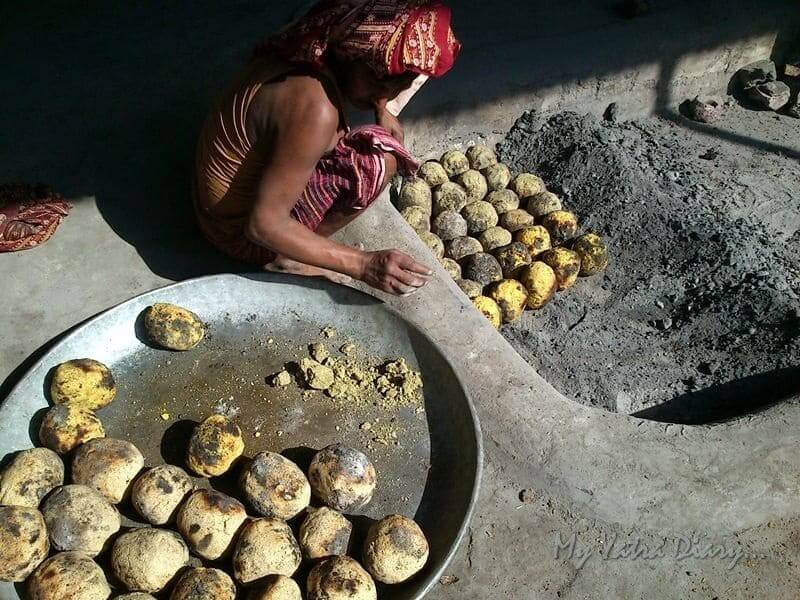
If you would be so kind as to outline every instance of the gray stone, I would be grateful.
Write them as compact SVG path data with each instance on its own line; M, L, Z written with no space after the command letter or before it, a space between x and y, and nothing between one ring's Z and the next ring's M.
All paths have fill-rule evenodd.
M692 120L703 123L715 123L721 116L723 107L721 103L713 99L701 100L698 96L693 99L688 101L686 106L687 112L687 116Z
M791 90L787 84L779 81L770 81L748 89L748 97L759 107L777 111L788 103L791 95Z
M739 85L743 90L748 90L758 85L777 80L777 71L775 63L770 60L761 60L747 65L741 68L737 73Z

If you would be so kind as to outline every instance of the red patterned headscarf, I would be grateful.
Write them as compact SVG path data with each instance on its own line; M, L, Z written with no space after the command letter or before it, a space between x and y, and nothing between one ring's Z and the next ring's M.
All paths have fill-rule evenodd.
M452 67L461 47L450 26L451 12L449 8L437 0L321 0L304 16L258 47L256 53L275 52L293 62L302 62L321 67L330 48L336 47L348 57L364 60L379 76L393 76L411 72L436 77L442 76Z
M62 197L43 185L15 184L0 184L0 252L11 252L31 248L46 241L52 236L64 217L68 214L71 207Z

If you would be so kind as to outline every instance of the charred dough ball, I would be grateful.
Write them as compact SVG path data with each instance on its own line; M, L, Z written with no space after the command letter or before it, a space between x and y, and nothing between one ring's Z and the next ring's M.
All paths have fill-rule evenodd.
M28 581L28 589L30 600L107 600L111 595L111 590L102 569L88 555L78 552L64 552L55 555L41 564Z
M366 568L376 580L389 584L394 584L406 581L423 569L429 556L429 547L427 539L418 524L413 520L401 515L390 515L372 525L369 530L364 545L364 560Z
M512 233L502 227L496 226L488 229L480 234L478 239L487 253L497 248L508 245L512 242Z
M436 258L442 258L444 255L444 245L441 239L435 234L428 231L417 232L420 238L431 251Z
M249 584L270 575L283 575L289 577L296 571L302 560L301 550L290 528L285 522L276 519L262 518L249 521L242 530L233 555L233 575L240 584Z
M447 181L433 190L432 213L435 217L446 211L459 212L467 203L467 194L463 187L457 183Z
M231 466L242 454L244 450L244 443L241 430L233 421L224 415L215 414L208 417L196 427L190 439L187 455L187 462L190 469L199 475L207 477L219 476L226 472Z
M313 560L338 555L344 555L348 553L353 526L341 513L327 507L316 509L310 510L300 528L298 541L304 557Z
M488 146L481 144L476 144L467 148L465 154L472 169L481 170L496 164L497 160L495 153Z
M307 584L308 600L377 600L377 593L374 581L368 572L352 558L344 556L337 556L328 559L316 565L308 575Z
M462 236L466 236L468 232L467 224L463 217L458 212L450 211L446 211L439 214L433 219L432 230L441 240L448 241Z
M502 267L496 258L490 254L483 252L466 256L461 263L463 278L474 280L484 286L495 281L502 279Z
M401 210L413 206L419 207L429 214L430 214L432 206L432 195L430 187L424 180L418 178L416 179L409 179L405 181L401 189L398 201L398 208Z
M544 191L535 194L527 199L527 210L535 217L541 217L549 213L563 209L561 201L557 195L548 191Z
M487 289L487 296L493 299L500 308L503 322L506 323L512 322L521 316L526 306L528 293L525 287L520 281L513 279L506 279L492 284Z
M513 209L503 213L500 217L500 225L512 232L512 233L524 228L534 225L534 217L526 211L522 209Z
M71 472L74 483L86 485L95 489L105 496L113 504L118 504L126 495L130 484L144 466L144 459L140 451L131 443L127 441L109 438L102 438L88 441L77 449L73 458Z
M457 262L452 259L448 258L440 258L439 262L450 277L455 280L461 278L461 266Z
M543 253L537 258L551 267L555 274L558 284L558 289L563 290L572 286L576 280L580 270L580 257L576 252L562 247L557 247Z
M457 150L451 150L445 152L440 159L440 163L449 177L452 178L466 171L470 168L468 159L465 154Z
M194 490L194 483L187 473L179 467L172 465L159 465L148 470L138 477L134 482L131 493L131 502L135 510L148 522L154 525L165 525L173 520L180 504L188 494Z
M498 221L498 215L494 207L491 203L484 201L476 201L466 206L462 209L462 213L467 223L469 234L477 234L497 225Z
M525 245L532 257L534 257L542 252L551 248L551 242L549 233L546 228L540 225L534 225L518 230L514 235L514 240Z
M338 444L334 444L324 448L315 454L309 468L309 478L314 495L326 505L342 512L351 512L362 508L371 500L376 484L376 472L373 465L365 454L355 449Z
M180 576L171 593L170 600L235 600L236 594L236 587L230 576L223 571L215 568L196 567L187 570Z
M511 210L517 209L519 207L520 201L516 193L509 189L503 189L491 192L486 196L485 201L491 204L499 216Z
M488 191L488 187L485 177L477 170L470 169L461 174L457 177L457 181L465 191L467 204L481 200L485 197Z
M527 198L541 192L546 191L545 185L542 179L539 177L530 173L519 173L512 181L510 186L517 194L521 198Z
M116 539L111 552L111 567L115 576L130 591L161 592L189 562L189 550L179 534L168 530L148 527L132 530L123 534Z
M114 379L108 367L102 363L92 359L85 358L72 360L59 364L53 372L50 389L51 400L56 404L72 404L88 410L96 410L109 404L115 396L117 391Z
M467 297L471 299L476 297L482 294L483 286L479 283L475 281L468 279L459 279L455 282L461 290Z
M439 161L430 160L423 163L418 170L418 176L422 179L432 188L433 188L449 180L449 178L447 173Z
M66 454L76 447L92 439L101 438L105 436L104 428L98 417L91 411L76 406L63 404L54 406L48 410L42 421L39 432L40 441L46 447L60 454Z
M37 509L23 506L6 506L0 508L0 581L13 582L22 582L47 558L50 546L44 518Z
M502 324L502 314L500 308L495 301L488 297L480 295L473 298L472 302L476 309L486 317L495 329L499 329Z
M572 248L579 256L581 263L580 275L592 275L602 271L608 266L609 260L609 255L607 247L599 235L592 233L587 233L578 237L574 242Z
M525 287L528 293L527 302L527 306L532 309L540 309L551 299L558 289L558 283L555 273L551 267L545 263L540 261L535 261L530 265L521 269L518 275L520 281Z
M518 270L522 267L531 263L531 258L530 253L525 245L520 242L513 242L507 246L494 250L493 254L497 259L502 269L503 276L506 278L513 278Z
M120 515L104 496L94 489L87 486L73 484L57 488L43 503L42 510L53 549L61 551L78 551L93 557L101 552L120 528Z
M63 484L64 480L64 466L59 456L51 450L46 448L32 448L19 452L6 467L0 475L0 505L10 505L37 508L45 496L55 488Z
M488 189L492 191L500 190L506 188L511 180L511 175L510 171L506 165L498 162L497 164L491 165L482 170L482 172L486 178Z
M247 597L248 600L302 600L301 590L297 583L292 579L282 575L275 575L266 578L264 582L257 587L253 589Z
M215 560L225 555L232 549L235 536L247 517L244 505L237 500L222 493L211 490L201 489L192 493L179 509L175 526L187 542L192 552L203 559Z
M418 206L409 206L401 210L400 213L403 219L417 232L426 231L430 229L430 213Z
M188 350L194 347L204 338L206 331L206 326L196 314L184 308L169 303L157 303L144 310L144 327L150 341L165 349L180 351Z
M484 251L480 243L477 239L468 236L464 236L455 239L448 242L446 248L446 256L456 261L459 261L468 255Z
M541 225L545 227L548 231L553 244L560 244L574 237L578 227L577 218L573 213L567 211L559 210L544 215L541 220Z
M301 469L293 462L279 454L271 452L261 452L254 457L242 472L240 483L245 498L252 508L260 515L285 520L293 518L310 504L311 490L309 483Z

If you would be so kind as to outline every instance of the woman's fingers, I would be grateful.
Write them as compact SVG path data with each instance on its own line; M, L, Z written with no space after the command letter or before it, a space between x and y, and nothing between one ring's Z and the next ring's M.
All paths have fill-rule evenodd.
M405 270L422 276L429 277L432 275L432 271L427 267L418 262L408 255L399 251L398 250L397 262L398 266Z

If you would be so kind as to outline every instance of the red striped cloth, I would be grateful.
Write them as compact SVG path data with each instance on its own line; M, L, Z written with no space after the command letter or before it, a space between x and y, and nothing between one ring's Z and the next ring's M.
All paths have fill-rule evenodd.
M45 242L52 236L64 217L68 214L71 207L60 195L52 191L49 187L42 185L16 184L0 184L0 252L12 252L31 248Z

